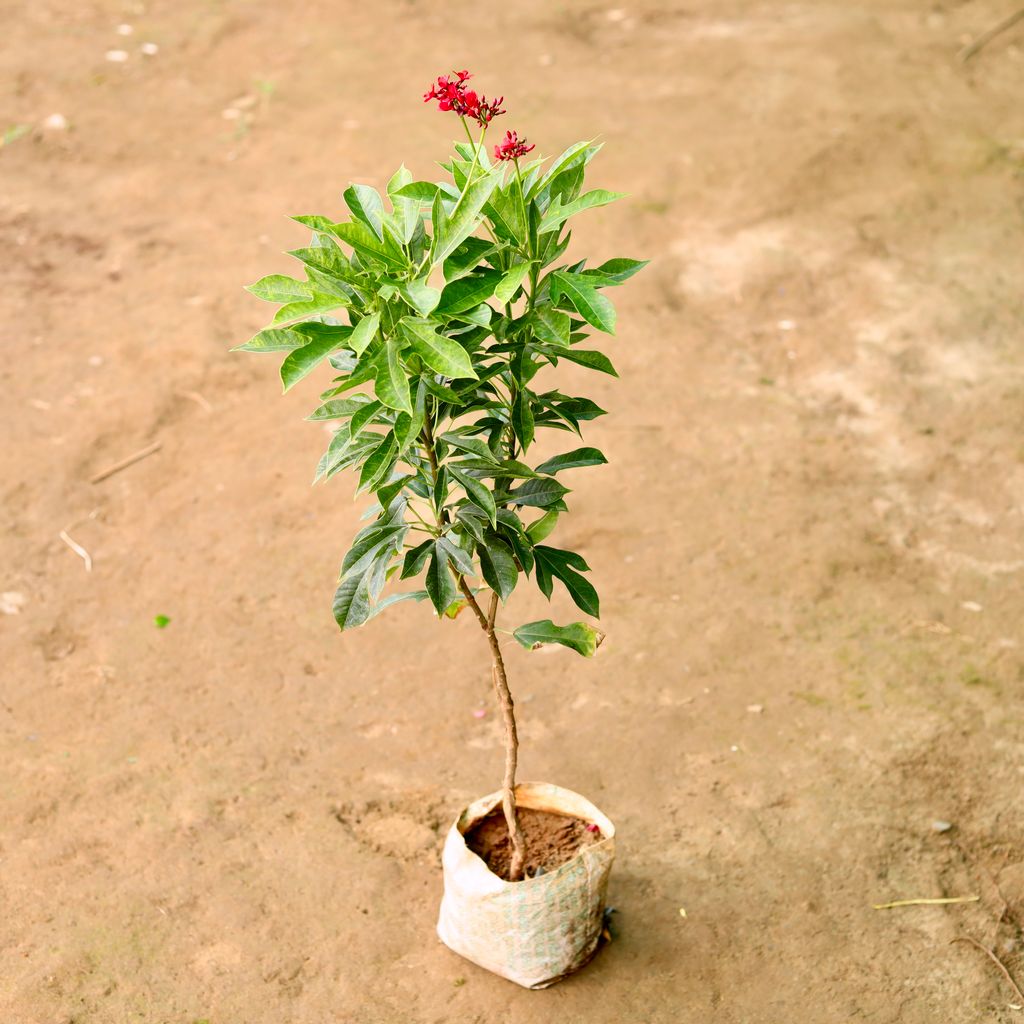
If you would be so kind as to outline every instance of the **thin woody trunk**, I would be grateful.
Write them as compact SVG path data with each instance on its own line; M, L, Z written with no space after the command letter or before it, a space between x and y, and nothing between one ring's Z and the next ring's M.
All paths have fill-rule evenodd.
M526 856L526 843L516 815L515 784L518 754L518 743L513 700L508 686L504 663L495 630L495 624L499 599L497 593L492 593L489 609L486 616L462 574L456 574L458 586L487 637L492 656L492 679L501 709L505 731L505 772L503 782L503 811L512 846L509 874L509 881L522 881ZM428 404L424 428L425 447L435 481L438 475L438 466L434 444L431 409ZM447 510L441 516L444 522L448 521Z
M494 627L498 606L498 594L492 594L489 610L485 616L467 583L461 576L458 583L487 637L492 656L492 678L501 709L505 731L505 772L503 782L502 807L512 846L512 853L509 872L509 881L522 881L526 855L526 844L516 813L515 789L518 752L518 741L513 701L508 685L504 662Z

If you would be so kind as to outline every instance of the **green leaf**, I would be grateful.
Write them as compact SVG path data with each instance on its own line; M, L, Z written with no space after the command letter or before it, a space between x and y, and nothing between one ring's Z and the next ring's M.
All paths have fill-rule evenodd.
M477 546L477 553L483 577L488 586L499 595L503 602L507 601L518 581L519 573L511 552L507 545L494 534L488 534L485 544Z
M567 626L557 626L550 620L540 620L522 625L512 632L514 637L525 649L532 650L546 644L559 644L567 647L586 657L593 656L604 637L603 633L584 623L577 622Z
M566 296L583 319L594 327L607 333L614 334L616 317L614 308L607 298L601 294L581 276L556 270L552 275L552 296L554 301L558 301L555 290Z
M538 507L543 508L561 499L570 490L554 480L547 478L526 480L519 488L512 492L509 498L509 503L532 507Z
M251 285L247 286L246 290L258 297L267 301L282 303L306 300L310 298L310 289L308 284L284 275L268 275Z
M539 478L539 475L527 466L517 460L503 460L498 464L482 459L465 459L458 463L459 468L466 470L473 470L486 477L501 478L513 478L530 479Z
M557 228L570 217L584 210L608 204L624 196L624 194L598 189L587 193L562 207L560 200L556 199L551 205L542 218L539 230L543 233Z
M588 570L587 563L577 553L536 544L534 551L536 562L536 576L537 584L545 595L551 597L551 576L558 578L566 588L574 602L585 612L595 618L599 618L599 598L593 585L575 570Z
M502 276L497 270L489 269L469 276L462 277L446 285L437 304L436 314L449 316L469 310L490 298Z
M380 313L372 313L360 319L354 328L349 338L349 347L360 356L376 335L379 325Z
M504 168L497 168L481 176L464 190L452 210L446 217L440 231L435 231L431 256L432 265L444 261L476 228L479 214L503 176Z
M347 308L352 304L347 296L317 293L313 293L311 298L305 301L293 302L280 307L273 319L273 324L276 325L332 311L342 307Z
M568 347L570 342L570 318L568 314L554 309L549 304L534 309L524 321L533 331L538 340L559 347Z
M557 358L564 358L580 365L617 377L617 372L608 357L599 351L593 350L565 349L551 354Z
M450 404L454 406L460 406L466 404L466 398L456 391L437 382L431 372L421 378L428 391L436 397L442 402Z
M333 613L336 621L341 630L353 628L364 623L370 617L369 571L359 574L352 574L342 579L335 593L333 604Z
M530 263L518 263L511 268L502 278L494 290L494 297L503 305L511 302L529 272L530 268Z
M392 478L384 482L378 482L375 489L378 500L383 508L388 507L394 500L415 477L408 474L401 474L395 477L392 473Z
M425 420L425 404L426 388L422 379L418 382L412 414L401 412L396 418L394 430L398 447L398 457L403 456L417 439L423 427Z
M306 418L311 421L327 421L351 416L367 405L370 401L368 396L360 394L347 399L331 399L320 406Z
M358 491L368 488L372 489L375 484L384 478L389 468L393 464L396 445L394 435L390 432L367 457L360 472Z
M449 432L440 435L440 439L452 446L459 449L476 455L492 464L498 464L500 460L482 439L465 437L456 433Z
M434 550L434 541L431 537L405 553L400 579L405 579L418 575Z
M371 230L379 240L383 240L383 202L378 192L370 186L359 184L354 184L344 191L344 200L355 218Z
M455 513L456 519L479 544L484 542L484 531L486 523L486 513L475 505L466 503L458 506Z
M387 191L394 213L400 239L403 243L408 244L415 234L420 222L420 202L414 199L395 195L398 190L412 182L411 172L403 165L399 168L388 182Z
M245 343L234 347L231 351L247 351L261 353L283 351L292 351L308 344L308 339L287 329L266 329L259 332Z
M369 618L373 618L388 608L395 604L409 600L413 600L419 602L426 599L428 595L423 589L418 591L404 592L392 594L377 603L372 609Z
M434 372L449 378L474 378L478 377L467 353L458 343L436 332L429 322L410 318L403 318L399 324L400 329L412 348Z
M443 551L457 572L462 575L475 575L475 569L471 557L464 549L455 544L446 535L437 539L436 544L439 551Z
M438 185L430 182L422 181L414 181L402 186L392 191L389 187L389 192L394 196L424 202L432 202L439 189Z
M455 582L448 568L448 555L435 544L433 553L430 558L425 578L425 587L432 604L438 615L443 615L447 608L459 597Z
M598 449L591 447L583 447L550 459L535 468L540 473L553 475L563 470L603 464L607 463L607 459Z
M515 436L518 440L523 451L527 449L534 439L535 429L535 424L529 390L523 387L517 394L511 412L511 422Z
M416 280L403 283L399 287L399 291L404 299L423 317L428 316L437 306L442 294L439 290L428 285L425 280Z
M462 311L454 314L453 318L459 321L472 324L478 327L486 328L489 324L493 315L493 311L488 304L483 303L468 310Z
M351 438L354 438L385 408L381 402L378 400L366 402L352 417L349 426Z
M590 140L576 143L563 152L550 166L546 173L529 191L531 196L541 191L554 180L558 175L579 163L587 164L601 148L601 145L594 145Z
M400 547L408 530L407 525L401 521L396 523L387 519L379 519L359 532L354 540L352 548L345 554L341 569L341 577L362 573L371 566L381 552L386 550L392 553Z
M495 249L494 244L486 240L471 236L464 240L444 263L443 269L445 280L449 282L464 276L474 271L484 258L490 255Z
M333 238L320 235L323 244L292 250L288 254L300 260L307 267L307 273L318 273L331 280L356 284L360 282L360 271L352 267L344 251Z
M625 258L616 258L607 261L598 268L583 271L583 276L591 279L596 287L601 287L621 284L645 267L650 261Z
M392 269L405 270L408 265L408 259L397 245L388 238L382 240L364 224L357 222L344 222L331 225L331 232L353 247L357 253L371 261L382 264Z
M478 505L487 515L493 528L497 525L497 510L494 496L488 487L479 480L457 469L454 464L449 464L448 469L451 474L463 487L473 502Z
M557 523L560 513L557 511L549 511L525 529L530 540L535 545L540 543L548 537L553 531Z
M290 352L282 364L280 374L285 392L308 374L330 353L344 345L352 328L346 328L337 332L315 338L307 344Z
M528 229L524 216L523 206L520 201L517 183L514 179L507 191L498 190L492 196L484 211L493 225L495 234L516 246L525 246L527 239Z
M325 397L333 397L373 379L377 372L377 357L381 355L381 350L376 353L365 352L358 359L351 353L347 351L333 354L329 358L332 365L341 372L342 376L334 379L338 384L331 394Z
M317 232L328 232L333 222L330 218L318 215L300 215L291 217L291 219Z
M413 412L407 372L399 359L400 346L396 338L390 338L377 354L374 363L376 368L374 390L377 398L390 408L411 414Z

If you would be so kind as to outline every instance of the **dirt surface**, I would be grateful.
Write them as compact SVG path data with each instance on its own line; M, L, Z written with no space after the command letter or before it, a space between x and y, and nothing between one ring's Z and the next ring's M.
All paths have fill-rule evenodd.
M551 871L570 860L583 846L599 839L581 819L550 812L520 807L517 811L517 819L527 845L527 855L524 867L525 878L534 877L539 870L543 872ZM466 846L485 861L490 870L504 879L508 879L512 853L508 830L502 809L498 807L472 825L464 834Z
M975 936L1024 977L1024 730L1020 641L1024 604L1024 363L1021 345L1024 35L1018 25L963 66L957 49L1008 12L997 2L645 3L622 7L534 0L462 10L440 3L35 3L8 8L0 64L8 123L32 129L0 149L3 344L0 467L0 1018L7 1024L442 1024L996 1022L1021 1019L995 966L957 935ZM316 383L279 398L275 363L226 351L263 324L267 309L240 286L291 264L280 252L306 240L285 214L338 211L349 179L382 185L402 160L421 178L446 154L452 124L419 100L432 74L467 65L515 111L504 119L550 155L589 133L607 140L591 180L632 199L581 218L575 253L652 258L652 266L619 292L620 332L607 346L622 380L566 370L567 382L611 411L587 431L611 465L574 474L573 514L557 535L592 564L609 636L596 659L507 649L520 716L522 776L563 784L595 801L617 824L614 940L586 970L544 993L524 992L457 959L435 940L441 836L464 804L499 785L501 726L491 707L488 650L470 619L437 625L424 607L401 605L357 632L338 635L329 612L336 567L361 514L349 480L308 487L326 434L306 421ZM573 613L524 590L510 601L507 624ZM871 904L902 898L973 895L978 903L875 911ZM158 440L159 452L94 486L93 474ZM62 530L92 557L92 571L59 535Z

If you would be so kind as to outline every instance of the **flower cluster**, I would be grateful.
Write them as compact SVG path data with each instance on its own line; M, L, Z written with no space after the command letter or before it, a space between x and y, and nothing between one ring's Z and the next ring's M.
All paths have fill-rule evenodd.
M437 100L441 111L453 111L461 117L467 117L477 121L481 127L486 127L492 119L506 112L500 107L504 97L489 100L466 86L466 81L472 76L467 70L453 72L453 76L439 76L428 92L424 94L424 101Z
M516 131L507 131L503 142L494 147L494 157L500 161L511 161L525 155L534 149L536 145L527 145L527 138L519 139Z

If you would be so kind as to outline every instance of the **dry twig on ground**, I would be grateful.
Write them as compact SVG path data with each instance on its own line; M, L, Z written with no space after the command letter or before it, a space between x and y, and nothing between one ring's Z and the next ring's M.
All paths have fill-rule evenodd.
M123 459L92 477L90 483L96 484L156 452L161 448L162 443L158 441Z
M994 952L989 949L973 938L966 936L958 936L950 943L963 942L973 945L987 955L991 961L995 964L1014 991L1020 1002L1024 1005L1024 994L1019 987L1007 968Z
M1021 8L984 32L960 50L958 56L961 62L965 63L991 41L998 36L1012 27L1024 18L1024 8Z

